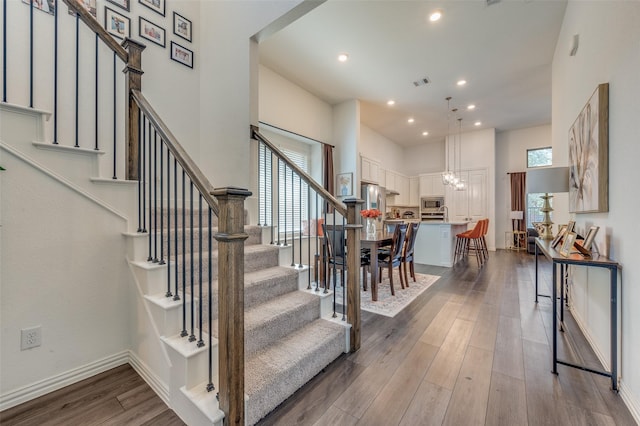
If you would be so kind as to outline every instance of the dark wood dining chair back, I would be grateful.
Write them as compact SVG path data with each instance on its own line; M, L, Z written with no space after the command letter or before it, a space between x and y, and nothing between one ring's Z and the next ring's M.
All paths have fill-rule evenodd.
M409 266L410 274L415 283L416 279L414 269L414 256L415 242L417 234L419 229L420 223L411 223L408 228L407 233L404 250L402 261L403 264L405 284L408 288L409 284L407 270L407 263Z
M335 269L341 270L341 283L344 283L345 273L347 261L346 256L346 233L343 225L327 225L323 223L322 226L325 238L327 242L326 246L327 250L327 264L335 266ZM370 259L367 253L361 252L360 261L360 265L362 268L362 282L364 290L367 291L367 268L370 263ZM335 284L337 273L334 273L334 287ZM330 274L325 275L330 277Z
M382 268L387 268L390 282L391 295L395 295L395 292L393 282L393 267L397 266L399 272L401 287L404 288L404 282L401 268L404 245L407 229L407 224L398 224L395 229L392 239L391 249L389 253L382 254L378 261L380 282L382 278Z

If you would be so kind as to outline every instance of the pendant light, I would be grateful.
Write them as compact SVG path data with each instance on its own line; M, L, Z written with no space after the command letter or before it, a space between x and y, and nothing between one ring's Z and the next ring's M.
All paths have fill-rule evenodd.
M444 185L452 185L455 178L455 173L449 169L449 165L450 161L447 155L447 167L446 171L442 173L442 181ZM446 146L447 144L447 154L449 154L449 149L451 137L451 128L450 123L451 119L450 112L451 114L450 103L451 98L450 96L446 98L447 102L447 136L448 140ZM455 167L455 151L454 152L454 169ZM455 150L455 144L453 149Z
M455 184L454 188L458 191L462 191L466 190L466 183L461 177L461 162L462 140L462 135L461 131L462 125L462 119L460 116L458 119L458 125L459 129L458 134L458 145L459 143L458 152L459 157L458 162L458 168L457 175L458 177Z

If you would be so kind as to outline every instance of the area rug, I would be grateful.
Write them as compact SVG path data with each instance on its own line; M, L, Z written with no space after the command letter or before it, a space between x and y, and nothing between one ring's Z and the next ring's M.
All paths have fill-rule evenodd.
M389 280L385 270L382 282L378 284L378 301L371 301L371 281L369 276L367 291L363 291L361 282L361 309L373 313L389 317L394 317L412 302L412 301L426 290L440 278L440 276L416 273L416 283L409 277L409 288L402 289L397 271L394 271L394 284L395 296L391 295ZM342 297L343 288L340 284L340 278L338 275L338 285L336 289L336 300L341 301Z

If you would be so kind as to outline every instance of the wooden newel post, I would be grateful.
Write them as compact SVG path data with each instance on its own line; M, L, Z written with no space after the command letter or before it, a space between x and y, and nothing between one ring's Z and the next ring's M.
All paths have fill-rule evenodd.
M361 249L361 231L362 227L360 213L364 201L357 199L347 199L343 201L347 207L347 223L346 227L347 249L347 321L351 324L350 341L350 348L351 352L357 351L360 347L361 341L360 281Z
M140 131L139 126L140 110L137 104L131 95L132 90L141 90L142 64L142 52L146 46L132 39L126 38L122 45L128 52L128 61L123 72L127 73L126 84L126 91L128 111L125 115L126 143L126 180L139 180L139 157L139 139Z
M219 400L220 408L225 414L224 425L245 425L244 393L244 243L248 236L244 231L244 201L252 193L244 189L228 187L216 189L212 192L219 204L218 231L215 237L218 242L218 283L219 289L218 304L219 330L218 334L219 346Z

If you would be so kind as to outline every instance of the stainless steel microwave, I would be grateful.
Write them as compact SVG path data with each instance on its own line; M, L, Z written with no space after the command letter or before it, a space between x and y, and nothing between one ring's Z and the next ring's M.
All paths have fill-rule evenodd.
M444 197L424 197L422 198L421 199L421 206L422 210L425 210L438 209L445 205L444 202Z

